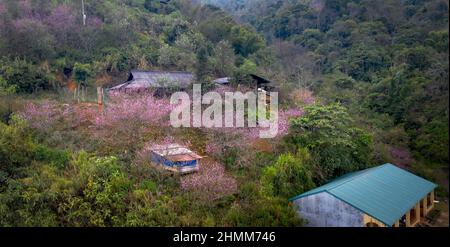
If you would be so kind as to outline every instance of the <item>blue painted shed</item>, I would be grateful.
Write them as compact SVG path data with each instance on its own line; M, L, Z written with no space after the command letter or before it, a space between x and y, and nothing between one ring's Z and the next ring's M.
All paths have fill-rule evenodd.
M437 185L391 164L386 164L380 166L348 174L334 180L329 183L297 196L290 199L296 205L298 214L308 221L307 226L334 227L338 226L349 227L378 226L415 226L430 212L434 205L434 190Z
M203 157L197 154L185 147L181 145L177 144L169 144L167 145L156 145L151 148L151 160L155 163L159 165L168 170L179 173L188 173L195 172L199 170L200 161Z

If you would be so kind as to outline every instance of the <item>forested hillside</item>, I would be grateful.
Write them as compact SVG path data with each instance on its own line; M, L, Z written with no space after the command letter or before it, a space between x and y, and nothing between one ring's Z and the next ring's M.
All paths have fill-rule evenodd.
M361 116L360 120L380 130L385 142L409 147L419 157L427 163L448 163L448 67L448 1L442 0L423 1L403 0L382 1L320 0L303 1L293 0L282 1L274 0L238 0L234 1L207 0L203 2L217 5L230 12L241 22L248 23L265 36L282 64L287 65L285 71L286 80L310 88L326 102L339 102L347 106L354 113Z
M81 11L81 1L10 1L2 0L0 4L1 20L1 29L0 50L2 55L1 76L20 93L58 87L62 81L60 77L69 75L73 71L88 71L90 83L100 83L102 76L115 76L137 68L142 69L151 68L194 71L199 75L206 76L231 74L237 58L237 65L243 64L248 57L264 48L264 40L250 28L236 25L231 18L216 8L198 8L185 1L163 4L158 1L86 1L86 22L84 26ZM27 73L20 73L28 69L32 70ZM198 66L204 62L207 66ZM107 82L109 77L102 80Z
M0 0L0 226L300 226L304 223L288 199L347 173L390 162L439 184L437 199L448 200L449 127L449 67L448 0L326 0L119 0L85 1L83 18L82 0ZM110 93L102 106L97 105L96 87L109 88L125 81L130 70L192 71L195 82L203 84L203 90L217 92L245 90L251 80L250 74L256 74L270 80L279 94L279 135L272 139L260 139L254 129L172 128L168 122L171 107L168 98L147 94ZM198 173L183 176L156 169L149 157L152 144L167 144L177 142L206 157ZM215 86L212 79L230 77L230 85L224 88ZM86 88L86 95L75 95L79 87Z
M202 129L180 129L168 128L167 119L171 108L168 99L157 99L150 95L131 96L110 94L105 111L99 113L94 93L97 86L106 88L124 81L130 70L176 70L193 72L196 81L208 86L213 78L231 76L235 85L246 83L249 73L256 72L258 64L264 63L267 50L264 38L249 26L239 25L227 14L216 7L204 7L188 1L128 0L85 1L86 20L83 20L81 1L13 0L0 0L0 222L2 226L252 226L300 225L301 221L284 198L261 192L260 181L263 167L271 164L277 159L277 153L262 152L250 147L251 141L237 140L252 134L239 132L217 133ZM180 177L154 168L150 160L149 145L178 142L209 156L198 174ZM86 97L74 97L73 89L82 86L89 92ZM287 118L282 128L287 132Z

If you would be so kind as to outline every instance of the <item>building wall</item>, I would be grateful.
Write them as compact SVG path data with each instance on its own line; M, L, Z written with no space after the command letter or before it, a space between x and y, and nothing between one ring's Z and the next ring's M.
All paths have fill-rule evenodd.
M363 223L365 227L366 225L370 223L375 224L379 227L386 227L386 225L380 221L368 215L364 214L363 219ZM397 224L397 223L398 222L394 223Z
M168 166L169 167L173 167L175 164L172 162L157 154L152 152L151 156L151 160L156 163L160 165Z
M197 160L190 160L192 161L176 162L173 164L178 167L182 167L197 166L198 162Z
M297 212L300 216L302 218L308 221L306 226L313 227L364 227L364 214L357 209L331 195L325 192L320 193L300 198L294 201L297 208Z

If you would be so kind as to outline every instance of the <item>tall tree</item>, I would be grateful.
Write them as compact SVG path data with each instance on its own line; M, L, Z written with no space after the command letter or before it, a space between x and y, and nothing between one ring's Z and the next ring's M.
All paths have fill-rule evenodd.
M232 73L234 69L235 65L235 54L233 49L231 45L228 41L222 41L218 43L214 49L214 56L212 57L214 66L215 73L219 76L230 76Z
M370 165L373 151L372 140L371 135L355 126L352 119L345 108L339 104L323 105L319 105L316 104L305 107L305 113L302 117L292 120L291 125L291 136L288 140L294 144L296 148L305 148L309 150L315 163L318 167L316 177L322 182L337 176L356 170L366 168Z

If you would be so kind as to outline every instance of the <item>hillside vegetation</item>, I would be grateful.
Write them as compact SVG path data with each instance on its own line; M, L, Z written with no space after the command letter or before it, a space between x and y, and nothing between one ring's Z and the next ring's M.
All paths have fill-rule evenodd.
M283 71L287 81L291 81L310 88L326 102L341 102L356 115L364 114L362 121L383 131L382 135L391 137L383 142L405 145L428 163L448 164L448 53L448 1L442 0L422 1L404 0L400 1L310 0L299 1L295 0L282 1L276 0L238 0L234 1L207 0L203 2L217 5L233 14L242 22L249 23L265 36L283 64L288 68Z
M0 226L301 226L303 222L288 199L346 173L390 162L440 184L437 198L448 198L449 99L448 0L367 1L363 0L211 0L195 1L123 0L85 1L86 20L83 24L81 1L53 0L0 0ZM203 89L223 95L224 91L246 90L251 72L270 79L280 94L279 135L272 139L258 139L258 129L240 128L209 129L205 128L171 128L168 115L172 109L168 98L145 94L110 93L104 109L96 104L96 87L106 88L123 82L131 69L190 71ZM149 160L152 144L165 144L179 142L206 157L198 173L182 176L157 169ZM210 81L225 76L231 77L231 86L217 89ZM84 87L88 94L74 98L73 89Z

